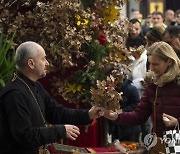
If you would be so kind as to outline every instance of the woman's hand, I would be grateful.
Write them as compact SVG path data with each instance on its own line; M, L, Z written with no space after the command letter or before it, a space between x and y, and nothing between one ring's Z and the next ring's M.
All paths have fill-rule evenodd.
M111 110L107 110L103 108L102 111L102 115L106 118L113 121L117 119L118 117L118 113Z
M178 122L178 120L174 117L167 114L163 113L163 121L166 126L169 127L175 126Z

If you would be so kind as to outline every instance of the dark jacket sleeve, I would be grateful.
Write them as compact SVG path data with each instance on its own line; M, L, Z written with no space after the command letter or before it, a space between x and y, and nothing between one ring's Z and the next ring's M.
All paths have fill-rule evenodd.
M79 125L83 125L90 124L92 121L89 116L88 110L78 109L73 109L65 108L59 101L59 103L48 94L42 86L41 87L41 96L42 94L44 99L45 105L45 113L46 119L49 123L54 124L68 124Z
M128 126L138 125L143 123L148 119L152 112L152 105L149 99L148 94L148 90L149 89L145 90L144 94L140 101L140 102L135 110L131 112L124 112L120 114L119 115L116 121L114 122L121 125Z
M140 98L137 90L136 87L135 87L130 84L129 84L126 89L125 89L123 93L124 93L126 98L125 103L125 104L122 108L124 112L130 112L134 110L138 104L140 100Z
M7 116L7 119L10 130L10 133L15 140L20 144L21 144L25 147L41 146L41 145L49 143L52 143L66 137L66 131L64 126L62 125L58 125L50 127L38 126L37 122L37 126L34 126L36 122L32 123L31 118L31 113L30 109L31 104L29 103L28 102L27 98L21 93L23 92L15 91L11 91L5 99L4 104ZM38 116L37 119L38 121Z

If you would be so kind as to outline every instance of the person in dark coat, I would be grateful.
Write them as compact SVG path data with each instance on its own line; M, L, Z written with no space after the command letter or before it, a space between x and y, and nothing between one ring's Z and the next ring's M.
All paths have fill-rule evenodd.
M140 99L137 88L135 86L131 85L132 81L125 79L122 83L120 82L117 84L116 89L118 92L122 92L122 100L120 103L121 108L123 111L124 112L130 112L134 110L138 104ZM128 126L118 125L111 123L112 129L110 129L112 132L112 139L113 141L117 139L118 139L121 141L126 141L137 142L139 141L139 137L140 133L141 130L139 125L135 126Z
M119 114L115 112L106 110L102 110L102 114L107 118L114 121L115 123L120 125L131 126L140 124L147 120L152 115L153 130L153 134L154 133L159 137L163 138L163 131L172 130L174 129L176 125L180 123L180 91L179 93L180 85L180 61L177 55L173 49L170 45L164 42L155 42L148 50L148 58L150 65L150 70L147 75L146 80L147 84L143 95L137 107L134 111L130 112L123 112Z
M163 41L167 43L172 46L179 58L180 58L180 26L168 26L165 31L163 35Z
M45 145L49 143L53 143L61 139L66 138L73 140L77 140L76 139L80 133L79 128L74 125L90 124L92 121L92 119L99 117L99 111L100 111L98 107L92 107L89 111L80 109L68 109L59 104L51 97L37 80L42 77L46 75L48 63L44 49L38 44L34 42L29 41L21 44L17 49L15 55L15 62L17 70L12 80L1 90L0 95L0 153L3 154L17 153L18 154L38 154L39 147ZM53 124L50 126L46 125L48 124Z

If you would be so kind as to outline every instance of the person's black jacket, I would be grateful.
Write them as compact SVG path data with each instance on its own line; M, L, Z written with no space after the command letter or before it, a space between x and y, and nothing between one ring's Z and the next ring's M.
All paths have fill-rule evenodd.
M66 132L64 124L72 124L77 125L84 124L88 124L92 122L89 117L88 111L82 110L68 109L59 104L53 99L50 96L45 90L40 83L31 81L27 77L20 73L18 75L26 84L18 79L14 81L9 82L6 87L1 90L0 95L0 154L8 154L12 153L23 154L37 154L39 147L46 144L55 142L66 137ZM54 124L50 127L45 127L41 114L41 111L47 123ZM38 101L39 107L38 106L30 91L27 87L27 85L29 86Z
M122 95L123 100L120 103L121 109L122 107L123 112L130 112L134 110L138 104L140 99L140 97L138 93L138 91L136 87L132 85L131 84L132 81L128 80L125 80L123 83L122 87L119 90L124 93ZM140 131L140 126L135 126L127 127L129 126L124 126L113 124L113 128L111 133L112 133L113 140L115 139L131 141L135 141L135 138L139 135Z

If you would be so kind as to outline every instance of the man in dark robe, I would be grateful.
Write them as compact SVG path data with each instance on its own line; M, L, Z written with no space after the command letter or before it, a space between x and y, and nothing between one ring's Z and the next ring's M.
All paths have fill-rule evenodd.
M38 154L39 147L47 144L55 142L61 139L67 138L75 141L80 133L79 129L76 125L89 124L93 121L91 120L100 116L100 109L97 107L92 107L89 111L85 110L77 109L68 109L64 107L58 103L51 97L37 80L40 78L45 76L46 74L49 63L46 58L45 50L38 44L34 42L30 41L23 43L17 48L15 56L15 62L17 70L12 80L4 87L0 93L0 153L3 154L17 153L18 154ZM49 128L47 124L52 124Z

